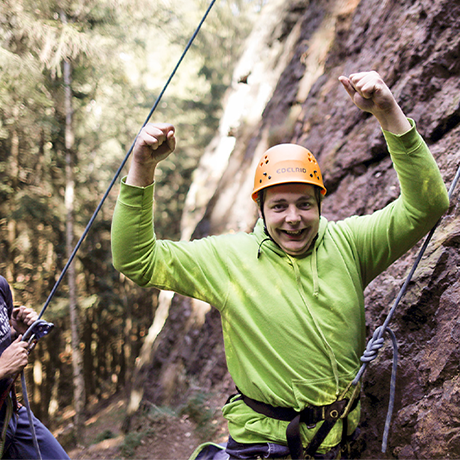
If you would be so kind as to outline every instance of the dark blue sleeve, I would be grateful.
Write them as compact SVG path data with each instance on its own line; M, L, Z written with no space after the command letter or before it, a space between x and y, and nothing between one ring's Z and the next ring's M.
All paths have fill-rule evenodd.
M12 313L13 307L13 302L12 295L10 287L8 283L4 277L0 275L0 303L3 304L2 307L5 308L6 306L8 318L10 318Z
M0 356L6 348L10 345L11 341L11 330L9 320L11 317L13 306L13 302L12 295L10 287L8 283L4 277L0 276Z

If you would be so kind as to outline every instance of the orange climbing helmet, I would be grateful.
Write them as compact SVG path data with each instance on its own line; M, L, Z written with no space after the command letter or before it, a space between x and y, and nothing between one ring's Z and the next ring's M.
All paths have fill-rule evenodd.
M324 186L321 172L318 164L312 153L307 149L299 145L293 144L279 144L267 150L262 157L257 166L254 182L254 188L252 194L252 199L257 202L258 192L261 190L274 185L289 183L304 183L314 185L319 187L322 195L326 195L326 189Z

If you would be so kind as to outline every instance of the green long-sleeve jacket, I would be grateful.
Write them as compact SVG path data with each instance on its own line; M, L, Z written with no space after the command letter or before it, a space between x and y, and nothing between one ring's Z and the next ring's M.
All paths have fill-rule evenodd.
M448 207L448 196L438 168L430 152L414 127L408 132L399 136L384 132L401 186L401 196L383 209L367 216L351 217L339 222L329 222L322 216L318 236L312 248L302 257L289 256L268 238L259 219L252 234L243 233L215 236L189 242L176 242L155 239L153 224L153 185L145 188L122 185L113 220L112 245L114 266L140 286L152 286L207 301L221 312L227 365L237 387L249 397L273 405L303 410L308 404L323 405L332 403L357 373L365 344L364 287L417 242L437 221ZM267 442L286 443L285 431L287 423L268 418L254 412L240 400L234 400L223 408L231 436L238 442ZM341 440L341 426L339 422L323 443L321 451L334 446ZM359 418L359 408L350 415L349 432L355 429ZM316 430L302 426L302 435L305 446Z

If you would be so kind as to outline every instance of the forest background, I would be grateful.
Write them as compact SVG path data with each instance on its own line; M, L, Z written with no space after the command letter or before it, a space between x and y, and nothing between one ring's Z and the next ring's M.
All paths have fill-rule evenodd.
M156 225L160 237L189 239L226 232L251 231L258 216L250 197L256 161L268 147L281 142L295 142L308 147L318 158L328 192L321 207L325 217L331 221L378 210L399 196L398 182L378 122L354 107L337 79L354 71L374 69L384 77L406 114L414 119L434 156L449 187L460 164L460 21L460 0L279 0L230 2L218 0L156 112L154 121L172 121L177 127L178 148L157 174ZM55 2L7 1L0 2L0 271L13 285L16 301L40 309L107 186L208 4L196 1L89 1ZM209 305L154 290L140 290L112 269L110 254L110 221L118 187L114 188L44 317L58 326L35 350L27 374L35 411L49 426L63 429L71 418L74 445L85 414L98 416L103 429L110 431L114 400L121 403L124 434L139 443L136 458L187 458L200 440L225 440L226 428L220 409L235 388L226 368L219 313ZM460 206L457 189L390 324L398 339L399 355L395 403L386 458L460 458L460 310L457 303L460 296ZM363 458L382 458L381 443L388 403L392 348L387 344L365 374L361 393ZM382 323L414 261L419 244L365 288L367 336ZM96 434L94 416L86 420L91 437ZM119 449L104 457L119 458ZM72 458L90 458L84 452Z
M16 305L28 305L40 311L77 242L208 5L204 0L61 0L4 0L0 5L0 272L11 284ZM55 324L55 329L33 352L27 372L31 404L35 414L47 424L59 426L64 409L76 410L75 429L79 430L88 404L125 390L131 378L135 361L154 316L158 293L137 288L112 268L110 248L110 224L117 191L110 194L66 276L50 303L43 318ZM176 239L180 237L180 217L193 172L204 149L214 135L222 110L222 99L243 44L263 4L263 0L220 1L206 22L154 115L158 121L170 121L181 131L181 161L164 161L157 176L159 196L157 232L160 236Z

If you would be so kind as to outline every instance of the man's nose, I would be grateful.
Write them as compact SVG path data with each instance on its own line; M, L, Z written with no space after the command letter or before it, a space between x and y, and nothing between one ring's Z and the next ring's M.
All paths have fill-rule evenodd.
M286 219L287 222L290 223L298 223L300 220L300 215L296 206L289 206L287 210Z

